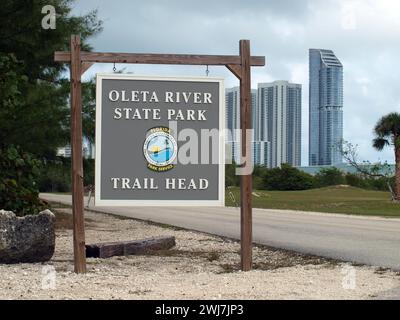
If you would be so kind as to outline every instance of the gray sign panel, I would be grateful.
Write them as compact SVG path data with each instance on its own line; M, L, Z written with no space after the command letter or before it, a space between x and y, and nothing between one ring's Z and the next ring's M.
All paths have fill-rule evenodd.
M114 74L97 74L96 112L96 173L95 204L99 206L126 206L133 205L174 206L178 205L197 206L224 206L224 97L223 80L218 78L204 77L194 78L154 77Z

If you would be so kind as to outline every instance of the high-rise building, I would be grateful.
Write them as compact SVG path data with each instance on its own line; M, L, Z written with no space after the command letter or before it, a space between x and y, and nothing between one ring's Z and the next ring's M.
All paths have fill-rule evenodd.
M268 167L270 162L269 160L270 150L270 142L266 141L252 141L251 146L252 160L254 165L256 165ZM240 158L240 142L236 141L227 141L227 152L231 155L236 164L241 163Z
M331 50L317 49L310 49L309 52L309 166L324 165L334 165L342 162L342 158L340 148L340 144L343 138L343 67L341 63Z
M271 146L270 148L270 143L271 142L258 140L259 141L253 141L252 144L252 150L253 154L252 155L254 164L257 165L268 167L269 166L270 158L270 152Z
M261 83L258 85L259 139L262 141L268 141L270 150L269 161L268 167L279 167L281 164L286 163L296 166L301 166L301 109L302 105L301 101L302 89L301 84L294 84L287 81L276 81L271 83Z
M240 87L226 88L226 130L226 142L229 148L228 150L229 154L236 163L241 163L240 157L241 157L240 141L241 137L240 128ZM252 145L252 149L253 163L256 165L268 165L269 149L269 142L260 140L260 124L261 126L260 115L257 100L257 90L252 90L251 93L252 105L251 103L252 111L252 126L253 130Z

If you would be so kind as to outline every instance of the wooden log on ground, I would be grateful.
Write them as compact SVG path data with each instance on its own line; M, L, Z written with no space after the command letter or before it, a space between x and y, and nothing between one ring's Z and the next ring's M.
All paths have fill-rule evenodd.
M157 237L139 240L132 241L114 242L91 244L86 245L86 258L108 258L114 256L122 256L142 254L150 251L161 250L167 250L175 246L175 237L171 236L167 237Z

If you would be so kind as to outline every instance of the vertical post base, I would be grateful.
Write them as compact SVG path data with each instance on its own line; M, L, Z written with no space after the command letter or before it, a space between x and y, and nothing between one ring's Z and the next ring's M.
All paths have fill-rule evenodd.
M71 145L72 153L71 157L72 171L72 197L73 219L73 232L74 254L74 269L76 273L86 273L86 261L85 240L83 202L83 171L82 148L82 113L81 90L81 76L82 72L81 51L81 42L80 37L76 35L72 35L70 44L71 48Z
M240 84L240 116L241 138L241 148L242 158L246 167L252 166L252 153L247 151L251 150L251 135L249 133L252 128L251 119L251 85L250 62L250 40L240 40L241 73ZM244 271L250 271L252 268L252 172L250 172L245 175L241 176L241 262L241 269Z

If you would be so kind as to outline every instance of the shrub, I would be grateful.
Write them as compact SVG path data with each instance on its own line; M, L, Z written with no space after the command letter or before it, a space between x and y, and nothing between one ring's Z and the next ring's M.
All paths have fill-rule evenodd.
M234 164L226 164L225 169L225 185L226 187L233 186L239 186L240 184L240 177L236 175L235 171L236 169L236 165Z
M37 214L45 208L39 197L39 190L36 182L40 173L41 161L34 158L31 154L24 152L18 147L9 146L0 148L0 209L2 209L15 212L18 215Z
M262 190L264 187L264 181L262 177L258 176L253 176L252 181L253 189L258 190Z
M281 168L275 168L266 170L263 180L264 180L264 188L268 190L279 190L283 191L288 190L303 190L310 189L314 187L313 177L311 175L301 171L293 167L288 164L282 164Z
M71 191L71 158L61 157L57 157L53 160L46 161L46 165L42 169L41 175L39 181L39 188L40 192L67 192ZM94 163L94 159L83 159L84 186L94 185L94 172L95 168Z
M353 174L349 173L345 175L346 182L348 185L360 188L373 190L384 191L388 191L389 187L388 186L389 183L393 190L394 186L394 177L367 177L363 175L359 174Z
M370 186L369 179L364 178L358 174L348 173L347 173L345 177L346 183L347 184L354 187L362 188L366 189L370 188Z
M71 187L71 163L69 158L57 157L54 159L45 161L45 165L42 168L40 176L38 183L40 192L66 192L70 191Z
M346 183L346 181L342 171L334 167L329 168L321 169L315 176L315 182L318 187L332 186L335 185L341 185Z
M385 177L380 177L378 178L372 178L368 179L369 183L369 188L374 190L387 191L388 191L389 187L388 188L388 183L390 184L392 189L394 190L394 188L395 182L394 184L395 178L393 177L389 178Z

